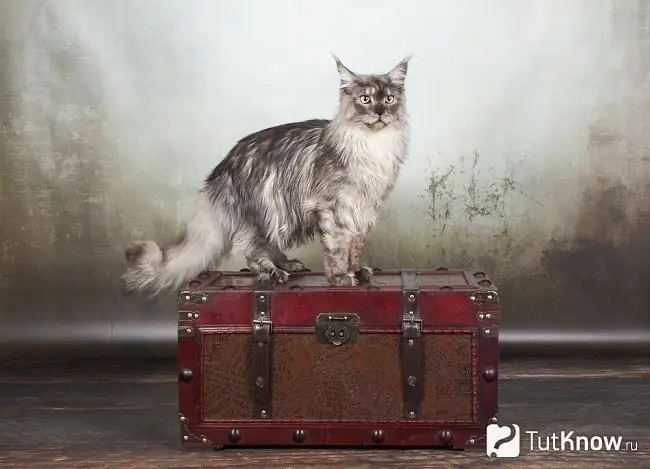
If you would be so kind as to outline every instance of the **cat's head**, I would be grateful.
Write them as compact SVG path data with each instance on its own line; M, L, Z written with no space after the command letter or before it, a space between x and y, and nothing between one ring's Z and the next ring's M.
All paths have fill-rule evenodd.
M346 67L338 58L334 55L340 78L340 116L344 119L377 131L405 120L406 114L405 80L410 56L406 57L386 74L356 74Z

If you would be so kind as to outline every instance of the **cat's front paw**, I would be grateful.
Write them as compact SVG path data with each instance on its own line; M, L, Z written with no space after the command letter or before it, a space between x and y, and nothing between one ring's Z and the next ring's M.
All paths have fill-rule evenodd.
M349 273L337 275L332 275L328 276L328 283L332 286L357 286L359 282L354 273L350 271Z
M374 269L370 267L364 266L355 272L356 277L360 283L369 283L374 272Z

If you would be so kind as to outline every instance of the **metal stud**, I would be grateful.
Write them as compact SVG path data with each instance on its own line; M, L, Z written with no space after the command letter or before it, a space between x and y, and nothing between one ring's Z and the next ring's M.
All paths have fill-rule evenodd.
M185 300L188 301L192 298L191 297L190 295L185 295Z
M188 435L184 435L183 438L184 441L188 441L189 440L189 436Z
M379 429L372 431L372 438L375 443L379 443L383 441L385 439L385 435L383 431Z
M261 409L260 414L262 417L266 417L267 413L267 411L266 410L262 410Z
M187 328L186 331L189 335L190 334L192 333L192 329L191 328Z
M265 381L263 377L257 377L255 381L256 386L261 388L264 387L265 383Z
M415 412L410 411L412 412L409 413L409 417L411 418L415 418Z
M260 302L264 302L266 298L265 297L264 295L260 295L259 298L259 300Z
M486 319L490 319L491 318L491 314L490 313L486 313L485 316Z
M453 438L453 434L452 431L445 429L440 432L439 437L440 441L444 444L448 444L452 442Z
M484 333L486 336L491 334L491 330L490 329L486 329L485 328Z
M241 439L241 433L239 429L231 429L229 432L228 436L231 442L235 443Z
M300 429L295 431L294 430L293 438L297 443L301 443L305 441L306 439L306 433L304 430Z
M473 302L476 301L476 296L473 295L468 298Z
M485 379L490 382L495 380L497 377L497 372L496 368L491 367L484 369L483 375L484 379Z
M192 319L191 318L193 317L193 313L189 312L191 313L188 313L188 318Z
M415 387L417 383L417 378L414 376L410 376L407 378L407 382L410 387Z
M414 344L414 341L411 339L408 340L408 345L411 346Z
M473 438L472 438L468 440L468 443L472 445L476 443L476 440Z
M490 419L490 423L494 424L498 422L498 420L496 416L495 416Z
M208 444L208 439L206 437L202 437L201 439L202 443L206 444L207 442Z
M188 368L184 368L179 374L179 379L184 382L186 383L192 380L193 376L193 371Z
M187 420L186 417L182 416L180 416L180 420L181 422L185 422Z
M408 298L410 302L414 302L415 300L415 295L411 294L410 294Z
M194 319L198 319L199 318L199 314L198 313L194 313Z
M482 313L479 313L478 316L479 320L483 320L485 317L486 316Z

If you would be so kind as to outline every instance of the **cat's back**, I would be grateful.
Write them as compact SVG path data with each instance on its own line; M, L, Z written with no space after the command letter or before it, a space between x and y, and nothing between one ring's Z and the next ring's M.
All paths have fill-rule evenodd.
M303 121L287 123L263 129L250 134L244 137L237 142L233 148L233 152L244 150L253 149L262 152L291 147L316 144L320 138L324 129L328 126L331 120L323 119L313 119Z
M266 172L265 168L286 166L294 160L305 160L312 152L315 156L315 150L321 139L324 130L331 121L326 119L312 119L303 121L292 122L266 128L247 135L240 139L231 149L226 156L214 169L207 179L209 181L225 173L231 173L241 178L246 178L256 175L259 171Z

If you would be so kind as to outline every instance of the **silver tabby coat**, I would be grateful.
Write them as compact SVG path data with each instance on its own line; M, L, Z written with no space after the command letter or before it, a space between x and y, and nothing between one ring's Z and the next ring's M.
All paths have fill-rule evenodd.
M167 289L177 288L202 271L217 266L220 260L236 254L245 254L248 266L262 281L286 282L290 272L304 270L301 261L288 259L284 252L288 249L305 243L318 236L324 250L324 271L330 285L356 285L360 274L369 275L372 270L361 266L360 257L364 243L375 224L383 203L393 188L408 151L409 127L405 101L405 82L409 56L386 74L355 74L335 58L340 78L340 101L338 111L332 120L317 119L281 125L256 132L241 139L209 175L202 190L198 211L178 240L162 248L152 241L140 241L126 250L128 267L123 277L127 291L146 291L155 294Z

